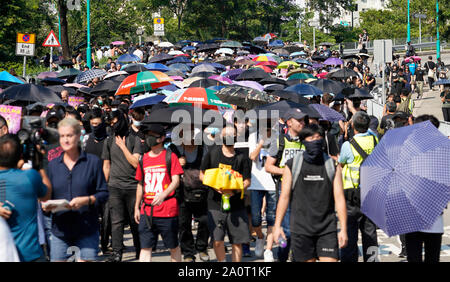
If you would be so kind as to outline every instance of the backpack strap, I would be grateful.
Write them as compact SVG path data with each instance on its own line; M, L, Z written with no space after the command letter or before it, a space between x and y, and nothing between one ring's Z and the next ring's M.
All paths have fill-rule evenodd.
M296 155L293 159L292 174L292 190L294 190L295 184L300 174L303 162L303 152L300 152L302 153ZM331 183L333 183L335 175L335 168L333 159L328 156L328 155L324 154L325 163L324 163L327 175Z
M350 143L354 148L361 156L363 158L363 162L368 156L368 155L361 147L356 141L353 137L349 142L350 142Z
M331 183L333 184L334 179L336 170L334 163L334 160L327 155L326 154L325 163L325 167L327 175Z

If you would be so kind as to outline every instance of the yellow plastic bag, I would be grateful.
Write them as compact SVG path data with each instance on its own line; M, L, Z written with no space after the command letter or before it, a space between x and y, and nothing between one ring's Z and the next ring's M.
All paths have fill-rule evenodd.
M243 182L243 178L241 174L233 170L232 170L230 166L221 165L219 168L209 169L205 170L204 178L203 180L203 184L217 189L237 190L241 190L241 199L243 199L244 193Z

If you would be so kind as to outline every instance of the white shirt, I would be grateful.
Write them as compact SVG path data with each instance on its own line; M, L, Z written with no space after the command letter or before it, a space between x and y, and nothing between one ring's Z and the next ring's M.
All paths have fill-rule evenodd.
M133 52L133 56L134 55L138 56L142 61L143 58L143 52L141 50L137 49Z
M15 244L14 240L10 231L9 225L7 223L4 218L0 217L0 262L20 262L20 261Z
M258 157L253 162L252 160L252 165L251 184L248 190L258 190L275 191L275 184L272 178L271 174L267 173L265 170L263 161L269 156L269 149L262 148ZM257 132L252 132L249 136L249 155L256 149L258 143Z
M96 55L97 55L97 59L100 60L101 60L103 56L103 52L101 50L97 50Z

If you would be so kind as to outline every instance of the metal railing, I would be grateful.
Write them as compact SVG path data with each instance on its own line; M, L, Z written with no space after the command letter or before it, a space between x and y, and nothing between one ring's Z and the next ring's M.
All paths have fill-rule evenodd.
M419 38L419 37L415 38L411 38L411 43L414 45L421 43L435 43L436 41L436 37L430 36L426 37ZM358 42L344 42L340 44L342 44L344 48L344 50L349 49L358 49ZM400 45L405 46L407 42L407 38L396 38L392 39L393 46L398 46ZM374 41L368 41L368 43L366 47L367 49L372 48L373 48Z

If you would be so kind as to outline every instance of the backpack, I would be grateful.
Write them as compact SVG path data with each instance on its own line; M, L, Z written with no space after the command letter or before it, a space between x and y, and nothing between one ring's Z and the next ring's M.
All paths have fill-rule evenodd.
M409 115L411 115L412 114L410 109L409 108L410 103L412 95L412 91L405 100L401 102L399 106L397 108L397 112L404 112Z
M200 167L203 157L203 148L198 146L197 151L197 155L195 161L192 163L186 163L183 169L184 173L181 182L181 187L180 192L178 196L178 200L187 202L192 203L197 203L204 202L206 199L208 191L207 187L203 184L199 177L200 171Z
M303 152L299 154L298 154L293 158L292 173L292 190L294 190L295 186L295 184L300 174L303 163ZM324 163L327 175L332 184L333 183L335 175L335 171L334 160L329 157L328 155L324 154L324 157L325 163Z

